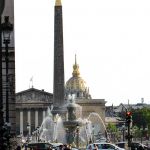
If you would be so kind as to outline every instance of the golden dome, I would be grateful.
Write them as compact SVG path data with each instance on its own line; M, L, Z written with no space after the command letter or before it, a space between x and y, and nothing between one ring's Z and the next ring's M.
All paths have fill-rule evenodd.
M79 66L76 62L76 54L75 56L75 64L73 66L73 70L72 75L73 75L66 83L66 89L71 90L85 91L86 89L86 82L80 77Z
M79 77L73 77L75 76L71 77L67 82L66 85L66 89L72 90L85 91L86 89L86 83L82 78L78 76Z

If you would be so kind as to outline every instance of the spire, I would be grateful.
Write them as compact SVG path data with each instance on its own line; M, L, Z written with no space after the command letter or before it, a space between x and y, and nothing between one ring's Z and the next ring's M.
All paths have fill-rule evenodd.
M73 66L73 71L72 75L75 77L79 77L80 74L79 69L79 65L77 64L76 57L76 53L75 56L75 64Z
M56 6L61 6L61 0L56 0L55 5Z
M75 66L77 64L76 61L76 53L75 56Z

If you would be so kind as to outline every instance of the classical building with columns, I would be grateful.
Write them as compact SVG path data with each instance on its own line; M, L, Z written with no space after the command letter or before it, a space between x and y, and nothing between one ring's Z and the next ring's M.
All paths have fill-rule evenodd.
M43 91L45 90L39 90L34 88L30 88L27 90L23 91L16 94L16 132L19 136L19 134L27 135L28 131L27 129L27 125L29 125L29 134L31 134L37 127L41 125L44 118L46 117L47 113L47 109L52 105L52 101L53 95L50 93Z

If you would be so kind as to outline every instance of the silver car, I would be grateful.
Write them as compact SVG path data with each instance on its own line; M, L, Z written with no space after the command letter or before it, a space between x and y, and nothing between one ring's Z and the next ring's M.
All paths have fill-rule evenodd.
M114 144L110 143L102 142L100 143L93 143L88 145L86 149L87 150L97 150L95 149L102 150L126 150L124 149L119 147ZM96 147L97 147L97 148L96 149Z

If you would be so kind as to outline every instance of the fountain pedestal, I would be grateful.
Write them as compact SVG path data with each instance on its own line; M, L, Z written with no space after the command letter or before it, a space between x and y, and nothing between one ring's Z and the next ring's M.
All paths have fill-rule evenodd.
M53 110L51 112L54 118L56 118L54 117L58 114L63 118L61 119L66 120L67 109L64 107L60 107L62 108L55 106L54 106Z
M82 124L82 122L77 120L78 119L77 116L77 112L79 113L80 110L81 112L81 106L78 105L74 103L70 102L67 106L68 113L68 117L67 121L64 121L64 127L65 127L67 132L66 135L67 144L71 144L74 147L78 147L79 145L79 139L78 137L75 144L75 138L77 131L79 135L79 126L83 125Z

